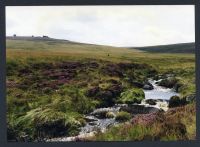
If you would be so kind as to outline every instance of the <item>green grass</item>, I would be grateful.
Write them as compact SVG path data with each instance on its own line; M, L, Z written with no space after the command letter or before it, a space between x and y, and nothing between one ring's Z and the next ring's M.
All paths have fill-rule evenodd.
M121 92L121 97L119 101L123 103L131 104L136 103L141 103L141 102L145 97L143 90L139 89L130 89L126 91L122 93Z
M91 112L95 108L112 105L117 102L121 101L124 103L134 95L138 98L143 98L142 90L132 85L132 82L144 82L149 77L159 74L173 73L178 81L182 85L179 91L182 97L195 93L195 59L194 54L171 54L147 53L132 49L107 46L93 45L64 41L55 40L51 41L17 40L7 40L7 97L8 139L12 140L17 138L21 141L24 135L28 135L30 140L34 140L40 137L69 136L77 133L80 125L84 125L84 114ZM115 127L104 134L97 136L96 140L142 140L156 132L156 127L145 128L144 126L139 126L134 128L124 125L130 129L130 134L126 134L120 127ZM187 137L192 140L195 136L195 112L191 115L185 115L189 112L181 110L183 117L178 119L187 127ZM164 137L159 140L169 140L184 139L176 134L172 133ZM89 89L98 89L99 91L92 95L87 94ZM193 104L190 109L194 108ZM130 68L125 66L132 66Z
M131 114L127 112L123 111L121 111L118 113L117 114L115 118L117 121L123 121L121 122L126 121L127 121L131 119Z

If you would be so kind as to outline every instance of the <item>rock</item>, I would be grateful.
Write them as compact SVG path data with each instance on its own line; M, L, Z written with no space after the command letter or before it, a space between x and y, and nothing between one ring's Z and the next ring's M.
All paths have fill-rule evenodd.
M106 118L106 114L111 111L109 108L103 108L96 110L91 113L91 115L93 115L98 118L101 119L102 119Z
M153 107L147 107L143 105L130 105L127 107L128 106L122 107L121 106L120 111L124 111L128 112L132 114L145 114L149 113L162 112L160 109Z
M156 105L157 101L158 100L152 99L146 99L145 102L150 105Z
M178 81L176 78L170 78L172 77L161 80L158 84L160 86L162 86L168 88L173 88Z
M143 88L145 90L153 90L154 88L152 84L150 83L148 83L144 85Z
M96 125L96 122L89 122L89 125L93 126Z
M86 122L91 122L98 121L98 119L96 119L92 116L89 116L85 117Z
M169 101L169 106L170 108L174 107L178 107L186 104L186 103L185 99L182 99L178 96L172 96Z

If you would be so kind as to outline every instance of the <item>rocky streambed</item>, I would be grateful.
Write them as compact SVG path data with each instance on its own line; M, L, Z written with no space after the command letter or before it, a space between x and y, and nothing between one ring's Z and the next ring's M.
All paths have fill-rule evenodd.
M66 137L54 138L48 140L46 140L51 142L60 141L78 141L88 137L92 137L95 133L100 132L105 132L108 127L112 126L117 125L122 122L116 120L116 116L120 111L124 111L129 113L133 116L140 114L147 114L154 113L162 111L167 111L168 109L169 99L173 96L178 95L180 95L173 90L173 89L160 86L156 85L159 81L149 79L149 85L151 85L150 88L146 86L145 88L144 86L145 99L139 104L115 104L114 106L105 108L100 108L96 109L92 112L89 114L85 116L85 118L87 122L85 126L80 128L80 130L79 135L75 136Z

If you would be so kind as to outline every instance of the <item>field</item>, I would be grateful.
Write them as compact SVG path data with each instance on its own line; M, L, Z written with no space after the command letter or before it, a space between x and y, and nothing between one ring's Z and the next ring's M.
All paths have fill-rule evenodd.
M150 78L164 77L169 74L173 75L173 80L165 82L163 86L174 88L181 96L175 100L173 107L165 112L160 112L153 117L151 123L132 123L133 120L125 113L121 113L121 118L127 118L127 120L118 126L112 126L105 132L97 132L93 137L86 137L81 140L93 141L97 140L120 141L130 140L134 141L151 140L182 140L195 139L196 135L196 116L195 101L193 97L195 93L195 54L169 53L154 53L144 52L134 49L97 45L80 43L62 40L48 39L45 40L41 39L22 38L24 39L7 39L7 104L7 115L8 141L39 141L48 138L77 135L81 126L85 125L87 120L83 116L97 108L114 106L117 103L139 103L144 98L141 86ZM140 119L145 115L133 117Z

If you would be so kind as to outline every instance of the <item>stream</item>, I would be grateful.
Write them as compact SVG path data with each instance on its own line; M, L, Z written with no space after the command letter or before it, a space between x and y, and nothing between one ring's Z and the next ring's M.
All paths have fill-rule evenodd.
M109 112L110 113L115 116L120 110L124 109L128 109L132 111L137 114L141 114L148 113L162 109L162 110L167 111L168 109L168 102L171 96L178 95L180 95L173 90L173 89L166 88L161 86L159 86L155 83L159 81L151 80L150 78L149 83L153 85L154 89L150 90L143 90L145 94L145 99L140 103L142 104L132 104L131 107L126 104L117 104L111 107L105 108L100 108L96 109L92 112L89 114L85 116L87 123L85 126L80 128L80 130L79 135L70 137L66 137L54 138L48 140L46 140L51 142L58 141L75 141L78 139L84 138L91 137L98 131L105 132L107 128L118 124L120 123L116 121L114 117L112 118L103 118L99 117L100 114ZM155 105L151 105L145 101L149 100L150 99L155 100L153 101L157 103Z

